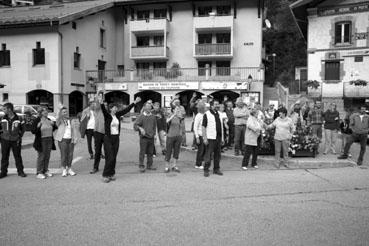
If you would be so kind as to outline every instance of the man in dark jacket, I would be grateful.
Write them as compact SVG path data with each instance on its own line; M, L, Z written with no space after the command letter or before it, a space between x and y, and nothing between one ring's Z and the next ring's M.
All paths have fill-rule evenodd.
M338 159L346 159L348 158L348 154L351 146L355 141L359 141L361 146L360 153L358 158L357 165L361 166L363 162L363 158L366 150L366 146L369 129L369 117L366 113L366 107L362 106L359 113L355 113L351 115L350 120L350 124L349 124L352 131L352 133L347 142L344 149L344 153L340 156L339 155Z
M153 109L152 113L156 116L157 127L157 131L160 144L163 156L166 152L166 139L167 125L166 118L164 113L164 109L160 107L160 103L159 102L155 102L153 105Z
M234 124L235 120L235 118L233 114L233 109L234 109L232 101L227 101L226 104L226 109L225 111L227 115L228 120L227 122L229 130L229 135L228 140L226 144L226 147L230 148L232 147L234 142L235 128Z
M339 126L339 113L336 109L336 105L334 103L330 103L330 107L324 114L323 120L324 124L325 142L325 147L324 154L327 154L331 149L332 153L332 154L336 154L336 143Z
M1 137L1 150L2 154L1 163L1 169L0 178L3 178L7 176L7 174L9 163L10 150L12 150L14 156L16 168L17 168L18 176L22 177L26 177L24 170L23 163L21 155L21 143L22 137L24 133L24 122L14 112L14 107L12 103L5 103L4 106L5 115L1 121L0 129Z

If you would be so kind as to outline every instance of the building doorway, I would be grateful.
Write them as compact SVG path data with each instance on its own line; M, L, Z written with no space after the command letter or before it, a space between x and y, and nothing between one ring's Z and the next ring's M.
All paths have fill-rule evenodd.
M202 93L194 90L185 90L187 91L183 91L176 94L179 95L181 104L185 109L186 110L186 114L187 116L191 116L192 114L190 107L190 100L191 100L194 93L196 93L196 97L197 99L201 99L201 96L205 94Z
M38 105L42 106L46 106L50 111L54 111L54 106L53 93L50 92L45 90L34 90L32 91L31 91L26 94L27 104Z
M240 94L230 90L220 90L209 94L213 96L215 100L217 100L221 103L223 103L226 97L227 99L228 97L228 101L232 101L234 103L239 96L240 98Z
M130 97L129 94L126 93L121 91L110 91L105 94L105 98L106 102L110 104L111 103L116 103L120 105L121 106L125 106L129 105L130 101Z
M136 105L135 108L135 112L140 112L145 102L149 101L147 100L152 100L153 103L158 102L161 104L162 100L162 95L158 92L150 90L146 90L139 92L134 95L134 99L137 99L135 98L139 97L141 98L141 102Z
M82 92L76 90L69 94L69 112L70 116L77 116L77 114L83 111L83 102L84 96Z

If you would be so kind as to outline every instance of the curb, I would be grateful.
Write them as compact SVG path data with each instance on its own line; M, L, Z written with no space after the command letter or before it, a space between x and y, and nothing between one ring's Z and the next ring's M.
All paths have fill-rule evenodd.
M333 168L352 167L357 166L355 162L351 160L347 160L321 161L317 159L315 160L296 160L292 158L289 160L288 169L316 169ZM271 166L277 169L275 165L275 160L272 156L268 157L262 156L258 156L258 162L259 166L262 165L266 165ZM236 156L228 154L221 154L222 159L233 160L236 162L241 163L244 156ZM182 150L189 152L195 153L196 151L189 147L181 147Z

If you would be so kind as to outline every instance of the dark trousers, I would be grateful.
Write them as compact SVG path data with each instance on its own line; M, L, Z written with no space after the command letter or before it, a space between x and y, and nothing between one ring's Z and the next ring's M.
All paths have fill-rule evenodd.
M21 141L10 141L1 139L1 151L2 155L1 162L1 173L7 174L7 170L9 165L9 162L10 150L12 150L15 161L16 169L17 167L18 174L20 174L24 172L24 168L22 159L21 154Z
M106 156L106 160L105 165L102 176L105 177L110 177L115 175L115 173L116 161L119 148L119 135L113 135L111 136L105 136L104 139L104 149Z
M93 155L94 151L93 153L92 144L92 139L94 136L94 130L92 129L87 129L86 131L87 143L88 147L88 151L90 155Z
M139 166L142 167L144 166L144 162L145 154L147 155L147 167L151 167L153 163L154 142L154 138L150 138L140 137L140 142L139 161Z
M173 152L173 158L177 160L178 160L181 146L182 140L182 136L175 136L173 137L167 137L166 148L166 154L165 159L168 163L170 160Z
M199 137L200 143L201 144L197 144L197 149L198 147L197 151L196 160L196 166L201 166L203 161L204 161L205 152L206 148L205 148L206 146L204 145L203 138L202 136Z
M252 154L252 160L251 164L253 167L257 165L257 152L258 146L246 145L245 150L244 156L243 158L242 165L243 167L247 167L249 162L250 157Z
M102 146L104 142L104 137L105 135L101 133L95 131L94 133L95 149L94 167L94 169L99 169L99 165L101 158L102 151Z
M243 151L244 149L244 139L246 128L246 126L244 125L236 125L235 128L235 135L234 139L235 149L236 152Z
M360 141L360 153L358 158L358 162L362 163L363 159L366 149L367 138L367 134L360 134L352 133L348 138L347 142L345 146L343 155L346 156L348 156L349 151L352 144L356 141Z
M62 141L59 141L58 144L60 150L61 156L61 166L64 168L71 167L72 162L73 158L74 147L74 143L72 143L71 139L64 139L63 137Z
M229 130L229 134L228 139L226 146L229 147L233 145L234 143L235 131L235 127L233 123L228 123Z
M37 174L45 174L48 170L49 162L52 149L53 142L53 138L51 137L41 138L42 151L40 152L38 152L37 163Z
M208 140L208 144L206 147L205 157L205 161L204 170L209 170L209 169L211 165L211 159L213 155L214 161L214 165L213 169L214 171L219 170L220 166L221 150L221 140L220 138L216 140Z

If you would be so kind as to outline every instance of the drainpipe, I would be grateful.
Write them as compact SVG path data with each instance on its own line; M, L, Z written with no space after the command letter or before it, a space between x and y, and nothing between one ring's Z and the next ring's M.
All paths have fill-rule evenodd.
M57 32L60 38L60 90L61 96L60 101L63 105L64 101L64 84L63 67L63 34L58 30Z

